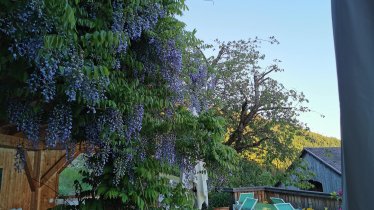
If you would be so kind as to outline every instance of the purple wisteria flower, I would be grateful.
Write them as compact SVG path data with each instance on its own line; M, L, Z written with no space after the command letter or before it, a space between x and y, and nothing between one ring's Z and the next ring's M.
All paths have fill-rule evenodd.
M22 146L23 145L18 145L16 149L16 152L14 164L15 170L19 173L21 173L25 167L26 163L25 151Z
M163 135L160 135L155 138L156 142L157 140L155 151L155 157L156 159L161 161L170 165L172 165L176 163L176 148L175 150L176 136L173 134L167 134Z
M55 147L57 143L60 143L67 146L67 142L72 138L72 111L70 107L66 105L62 104L58 104L53 110L48 120L48 125L46 138L46 142L48 147Z
M7 115L8 115L9 122L16 125L18 131L22 131L26 136L32 143L35 146L37 146L39 139L39 124L40 120L38 114L33 111L31 107L26 104L19 101L11 101L8 105Z
M133 112L129 117L126 122L127 128L125 132L125 136L128 142L132 139L136 139L139 135L140 132L142 128L142 124L144 112L144 106L142 105L137 105L136 107L135 105Z

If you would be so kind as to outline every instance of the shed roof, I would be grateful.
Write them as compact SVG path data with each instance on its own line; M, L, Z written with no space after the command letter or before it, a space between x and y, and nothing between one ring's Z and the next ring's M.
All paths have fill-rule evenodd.
M341 148L339 147L319 147L317 148L304 148L303 152L301 156L302 157L307 153L308 153L314 157L333 170L339 174L341 174L342 162L341 152Z

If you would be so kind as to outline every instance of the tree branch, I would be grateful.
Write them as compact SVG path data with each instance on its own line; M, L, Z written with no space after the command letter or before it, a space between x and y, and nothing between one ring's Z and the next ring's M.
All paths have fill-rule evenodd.
M241 152L245 150L245 149L257 147L261 145L264 141L269 140L271 139L268 137L264 137L266 138L263 138L259 140L256 142L249 144L239 145L235 147L236 151L240 153Z
M262 111L277 110L290 110L296 107L280 107L274 106L276 107L272 107L262 108L258 109L258 112Z
M238 151L239 148L242 143L243 135L245 127L252 121L258 112L259 104L260 93L259 88L260 84L258 82L258 78L255 74L253 79L254 81L254 104L249 109L248 104L249 102L247 98L242 105L239 124L238 125L235 131L230 135L229 140L225 143L228 145L232 145ZM250 110L249 114L248 110Z
M220 49L220 50L216 58L212 61L211 66L214 67L215 67L224 54L226 49L224 46Z
M240 118L238 125L235 131L230 135L229 140L224 144L228 145L232 145L235 141L235 145L236 145L241 142L245 126L246 126L245 122L246 116L247 118L248 104L248 100L245 100L242 105L241 111Z
M272 69L264 73L260 76L259 80L260 82L263 78L264 79L265 76L269 74L275 70L275 68Z
M205 55L201 48L197 46L195 46L201 54L202 55L205 62L208 67L209 65L209 64L208 60Z

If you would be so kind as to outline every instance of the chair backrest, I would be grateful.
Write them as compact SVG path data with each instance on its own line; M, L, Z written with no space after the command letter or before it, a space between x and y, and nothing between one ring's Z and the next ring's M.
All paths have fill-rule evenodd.
M244 202L246 198L252 198L253 200L254 196L254 193L252 192L248 193L240 193L239 200L238 201L240 204Z
M284 203L286 202L283 200L283 199L275 197L270 197L270 201L271 200L273 204Z
M278 210L295 210L291 204L289 203L277 203L279 204L274 204L275 208Z
M253 210L258 200L259 199L248 198L247 197L241 206L240 206L239 210Z

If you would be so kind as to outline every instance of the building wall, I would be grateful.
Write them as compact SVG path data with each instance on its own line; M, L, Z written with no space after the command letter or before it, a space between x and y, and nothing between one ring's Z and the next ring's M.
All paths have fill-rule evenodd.
M323 192L327 193L336 192L340 191L342 188L342 177L320 161L308 153L307 153L303 156L303 160L307 163L309 168L315 175L316 176L312 179L321 183L322 183L323 187ZM294 186L285 186L282 182L279 186L279 187L288 189L293 190L300 190L300 189Z
M14 170L14 166L16 150L9 148L0 148L0 168L3 168L3 171L0 189L0 210L8 210L12 208L22 208L22 210L27 210L31 209L32 198L32 194L26 174L24 170L20 173ZM37 202L40 210L44 210L54 206L54 199L56 198L58 190L58 174L54 173L51 177L38 191L39 198ZM64 157L65 150L44 150L39 152L41 152L40 176L41 178L60 158ZM32 168L32 174L36 175L35 168L35 156L37 152L33 151L29 151L27 152Z
M336 192L342 189L342 180L341 175L338 174L331 169L320 161L318 160L308 153L306 153L303 158L307 163L309 165L309 169L316 174L313 180L320 182L323 186L323 192L330 193L334 191Z
M15 149L10 149L0 148L0 168L3 168L3 172L1 184L0 195L0 210L8 210L11 208L15 208L30 209L31 197L31 191L28 182L27 178L24 172L19 173L14 170L14 165ZM30 157L34 155L31 153Z
M44 210L52 207L55 206L55 200L58 194L58 178L59 174L55 172L52 176L46 183L44 183L40 190L41 195L40 196L40 206L41 210ZM41 175L44 175L61 157L65 161L66 159L65 154L65 150L43 150L42 154L41 161L44 164L41 164Z

